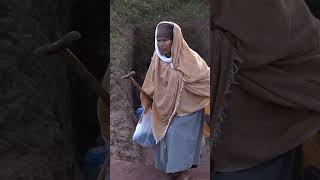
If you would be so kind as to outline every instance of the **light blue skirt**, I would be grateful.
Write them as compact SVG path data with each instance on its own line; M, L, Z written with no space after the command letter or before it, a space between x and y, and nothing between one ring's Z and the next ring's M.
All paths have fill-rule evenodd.
M183 171L199 165L200 158L201 144L203 134L203 130L204 118L203 110L200 110L185 116L176 116L172 121L170 125L164 138L156 145L155 150L155 167L167 173L173 173Z

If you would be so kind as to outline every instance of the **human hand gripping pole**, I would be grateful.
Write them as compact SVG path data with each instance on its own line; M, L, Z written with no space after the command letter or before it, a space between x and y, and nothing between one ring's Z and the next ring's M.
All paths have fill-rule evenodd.
M153 101L153 98L143 90L139 84L134 80L132 76L135 75L135 71L132 71L126 75L125 75L120 78L125 79L130 79L131 83L143 94L149 99L152 101Z

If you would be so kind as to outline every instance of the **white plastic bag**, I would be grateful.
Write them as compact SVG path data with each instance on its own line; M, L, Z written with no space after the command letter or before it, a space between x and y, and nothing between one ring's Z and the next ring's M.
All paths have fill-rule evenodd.
M153 136L151 124L151 113L147 113L149 114L142 114L142 116L139 121L136 127L135 131L133 135L133 141L138 144L139 144L144 147L151 147L156 144L156 142Z

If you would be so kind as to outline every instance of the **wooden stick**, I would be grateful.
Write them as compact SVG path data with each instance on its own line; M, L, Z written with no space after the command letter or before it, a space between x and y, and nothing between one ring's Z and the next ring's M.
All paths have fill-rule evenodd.
M92 89L97 95L98 96L102 97L101 98L105 103L108 107L110 104L110 96L102 86L96 79L87 69L81 62L73 53L69 48L67 48L65 49L72 58L66 58L67 63L71 66L74 70L85 82L91 90Z

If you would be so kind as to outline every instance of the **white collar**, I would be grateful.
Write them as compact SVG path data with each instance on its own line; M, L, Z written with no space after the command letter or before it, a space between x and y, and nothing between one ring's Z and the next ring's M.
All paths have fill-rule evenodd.
M162 56L157 45L157 33L158 25L162 23L166 23L174 25L173 22L165 21L163 21L159 23L156 28L155 33L155 50L157 54L160 59L161 60L167 63L171 63L171 67L172 65L172 57L169 57L169 58L163 55Z

